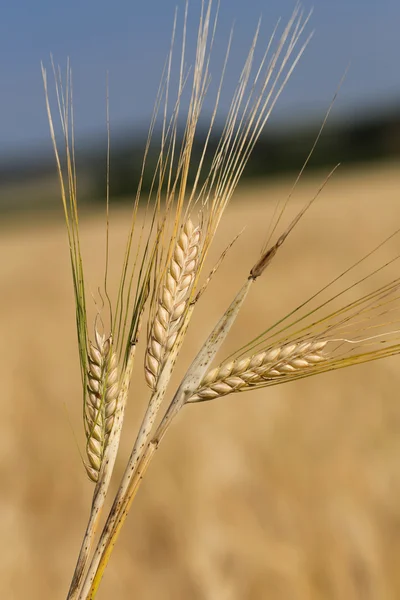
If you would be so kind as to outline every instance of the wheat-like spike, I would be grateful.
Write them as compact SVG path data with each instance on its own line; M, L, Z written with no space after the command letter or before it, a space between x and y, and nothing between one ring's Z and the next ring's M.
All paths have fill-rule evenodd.
M328 342L324 341L294 343L272 348L245 358L235 360L211 370L205 376L195 394L190 397L188 402L199 402L214 399L235 392L244 391L265 381L310 368L314 365L325 360L323 350Z
M113 425L116 410L119 385L118 376L118 363L116 354L112 347L112 336L106 337L95 330L95 343L91 343L89 347L88 358L87 400L85 409L85 424L87 439L87 454L89 463L85 464L88 475L92 481L97 482L104 454Z
M156 313L151 329L145 359L145 379L150 388L154 390L160 373L171 350L174 345L180 329L194 279L198 260L200 243L200 227L194 227L190 217L184 225L176 243L175 248L160 291Z

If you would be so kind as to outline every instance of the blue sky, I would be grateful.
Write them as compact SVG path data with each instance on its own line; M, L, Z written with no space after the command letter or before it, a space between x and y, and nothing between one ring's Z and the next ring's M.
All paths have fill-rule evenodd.
M54 0L15 0L2 3L0 23L0 153L50 147L39 61L49 64L49 54L53 52L56 62L63 64L70 57L73 69L77 137L84 140L105 130L105 79L109 71L111 120L114 132L129 125L145 128L150 116L164 60L168 49L175 6L182 12L184 4L181 0L69 0L65 3ZM302 119L324 113L349 61L351 67L335 109L337 114L345 111L351 119L362 109L385 103L400 101L400 0L314 0L314 11L309 30L315 29L315 35L281 100L275 116L275 120ZM263 19L261 42L266 44L270 33L279 16L286 20L293 10L294 2L285 0L221 0L218 34L215 50L216 65L221 60L232 24L235 22L235 37L227 79L228 89L238 74L260 14ZM190 0L189 40L193 43L200 0ZM304 9L309 10L313 5L304 0ZM223 99L222 108L228 101L227 95Z

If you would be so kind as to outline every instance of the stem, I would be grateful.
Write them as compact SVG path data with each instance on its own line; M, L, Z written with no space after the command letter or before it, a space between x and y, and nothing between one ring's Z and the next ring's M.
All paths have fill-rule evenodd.
M132 344L129 355L123 379L117 406L114 425L110 437L103 459L103 468L100 474L100 478L95 487L89 520L86 529L80 550L74 573L68 594L67 600L76 600L78 597L83 578L85 568L89 560L91 549L101 513L104 505L110 482L116 458L121 434L125 408L130 384L136 348L136 344Z
M112 552L136 494L145 473L154 455L173 420L183 406L183 404L178 405L172 401L153 437L148 443L138 464L134 475L131 480L129 492L125 497L123 503L120 508L119 515L112 534L105 547L86 600L93 600L97 592Z
M178 350L172 351L164 368L160 375L156 389L151 398L140 428L119 488L88 570L79 598L95 598L90 590L96 577L97 584L96 591L101 579L101 574L98 580L96 575L104 552L107 551L107 558L101 572L102 574L116 541L116 538L112 544L115 527L118 527L118 533L120 526L118 522L120 514L126 512L124 520L129 508L125 506L129 496L136 493L138 472L142 473L141 467L143 459L147 457L149 450L148 440L166 391Z
M85 582L79 597L80 600L92 600L95 596L120 531L137 491L140 482L155 450L173 418L183 406L187 397L196 389L235 320L251 286L255 278L249 277L224 314L213 329L183 379L162 421L153 438L149 441L150 434L158 411L162 402L175 360L176 354L172 352L165 367L160 376L156 390L151 398L121 483L86 576Z
M123 525L128 514L133 500L135 497L142 479L153 456L158 447L158 443L151 441L147 445L140 461L131 480L131 485L120 506L119 516L112 531L112 535L108 540L103 549L103 553L100 556L93 580L91 581L90 590L86 593L86 586L83 590L81 598L85 598L88 600L92 600L96 594L111 555Z

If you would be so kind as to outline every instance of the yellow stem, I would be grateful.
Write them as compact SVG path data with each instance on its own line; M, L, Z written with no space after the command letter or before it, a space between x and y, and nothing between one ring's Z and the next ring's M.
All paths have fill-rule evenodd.
M107 541L103 550L102 556L88 594L85 600L93 600L97 592L114 547L118 538L120 531L129 512L132 503L135 497L143 477L154 454L167 431L169 426L182 407L182 404L172 403L158 427L152 439L148 444L138 465L135 474L130 483L129 489L120 508L112 533Z
M129 491L126 495L120 509L118 517L113 530L112 534L109 538L105 547L88 595L86 600L93 600L95 597L112 552L119 535L121 529L129 512L132 503L140 486L141 481L154 454L158 446L158 442L150 442L147 447L145 452L131 481Z
M106 464L101 474L101 477L95 488L89 520L83 540L74 573L68 594L67 600L76 600L79 596L86 566L90 557L90 553L108 490L117 454L124 416L125 407L128 394L134 361L135 356L136 344L132 344L130 349L129 356L121 387L118 405L115 417L115 421L105 456Z

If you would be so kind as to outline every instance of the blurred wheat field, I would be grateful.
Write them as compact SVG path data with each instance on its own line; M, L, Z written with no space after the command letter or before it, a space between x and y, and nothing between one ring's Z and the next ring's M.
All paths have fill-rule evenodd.
M167 436L147 474L107 570L98 598L115 598L221 600L396 599L400 597L400 449L399 358L393 358L272 388L231 396L209 403L186 407ZM81 393L70 268L65 231L61 217L57 222L8 223L1 228L1 280L2 384L0 434L1 467L0 522L0 598L43 600L65 597L91 502L92 485L86 478L77 443L83 448ZM313 293L400 226L400 173L396 164L336 174L262 279L257 282L223 350L222 358ZM178 381L206 335L241 284L263 243L276 198L287 195L291 181L240 188L224 219L211 257L210 265L237 232L246 227L200 302L174 380ZM104 239L104 217L99 213L83 217L81 234L89 289L94 295L102 280L104 255L96 250ZM113 489L123 470L148 393L143 381L143 346L138 355ZM117 281L129 209L117 209L112 217L113 283ZM304 178L298 187L289 212L298 210L315 192L324 178ZM387 259L397 253L392 244Z

